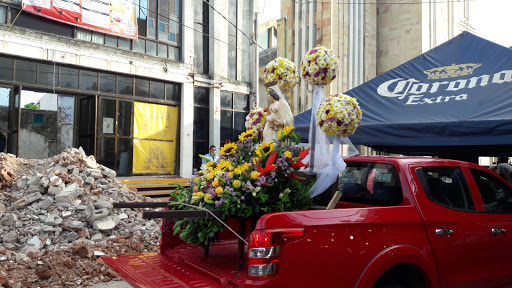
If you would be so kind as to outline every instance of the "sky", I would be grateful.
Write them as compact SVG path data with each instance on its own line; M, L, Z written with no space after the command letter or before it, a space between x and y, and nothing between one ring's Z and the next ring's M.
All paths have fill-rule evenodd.
M481 37L507 47L512 46L512 34L507 29L512 26L512 0L469 0L469 4L470 6L474 5L475 13L474 17L470 21L471 25L475 28L475 34ZM280 18L280 0L259 0L259 10L260 14L258 19L259 23L263 23L268 20ZM438 2L445 2L449 0L431 0ZM344 2L354 1L356 0L344 0ZM456 2L461 0L450 0L452 1ZM365 0L357 0L358 2Z

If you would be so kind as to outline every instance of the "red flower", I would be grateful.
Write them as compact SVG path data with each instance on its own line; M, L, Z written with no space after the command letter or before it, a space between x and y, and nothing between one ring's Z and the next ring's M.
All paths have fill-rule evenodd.
M258 172L262 175L260 176L264 176L269 172L270 172L274 171L277 166L274 163L276 159L277 155L277 152L272 152L266 162L265 168L263 168L258 165L257 168Z

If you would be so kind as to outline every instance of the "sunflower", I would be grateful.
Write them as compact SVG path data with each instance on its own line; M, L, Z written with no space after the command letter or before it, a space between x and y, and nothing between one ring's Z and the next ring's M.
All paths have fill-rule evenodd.
M266 156L270 154L273 150L274 152L274 145L275 144L271 143L270 144L265 142L258 146L256 150L256 154L260 157ZM263 155L262 153L263 150Z
M227 143L221 148L220 153L223 156L228 156L233 154L236 152L237 146L235 143Z
M248 130L239 135L239 140L243 142L244 141L252 139L255 135L254 131L251 129L249 130Z
M280 131L278 133L280 139L285 136L288 135L295 130L295 127L291 125L290 125L286 127L285 127Z

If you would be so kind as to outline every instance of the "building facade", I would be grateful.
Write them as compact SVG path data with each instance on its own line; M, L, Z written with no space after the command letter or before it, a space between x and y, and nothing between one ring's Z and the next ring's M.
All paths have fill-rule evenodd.
M21 1L0 0L0 130L7 138L7 146L4 151L26 158L45 158L59 153L68 147L82 147L87 154L94 155L99 163L116 170L119 175L150 174L167 174L189 177L200 164L199 154L206 154L210 145L220 146L227 141L233 141L244 128L245 117L257 101L257 51L254 46L254 17L258 1L244 0L211 1L201 0L135 0L139 38L134 40L82 28L44 18L21 9ZM39 110L24 108L22 104L38 93L46 93L39 101Z

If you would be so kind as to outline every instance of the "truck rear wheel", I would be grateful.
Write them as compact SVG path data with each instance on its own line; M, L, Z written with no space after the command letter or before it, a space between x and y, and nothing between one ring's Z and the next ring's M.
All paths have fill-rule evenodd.
M423 275L419 269L415 266L411 264L404 263L395 266L391 268L382 275L377 281L372 288L426 288L426 282Z

